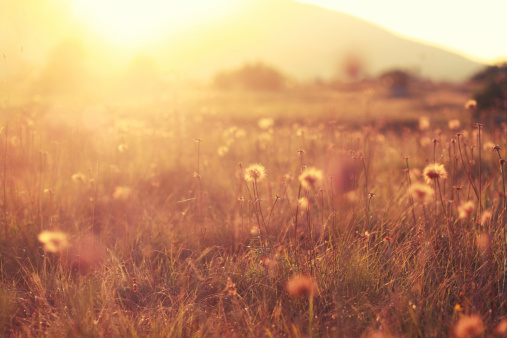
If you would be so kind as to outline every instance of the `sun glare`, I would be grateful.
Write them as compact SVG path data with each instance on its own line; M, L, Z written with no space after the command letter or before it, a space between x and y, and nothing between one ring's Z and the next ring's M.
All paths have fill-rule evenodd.
M126 47L138 47L160 39L178 31L212 20L218 20L233 7L233 0L189 0L185 1L169 0L135 0L131 1L113 0L71 0L71 6L75 15L86 23L89 28L113 43Z

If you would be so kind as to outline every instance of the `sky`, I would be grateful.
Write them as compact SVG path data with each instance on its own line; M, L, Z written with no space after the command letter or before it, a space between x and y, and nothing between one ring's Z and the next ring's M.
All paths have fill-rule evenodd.
M479 1L465 0L354 0L297 0L301 2L309 3L347 13L367 20L382 26L395 33L421 41L426 42L458 52L476 60L490 62L500 59L507 60L507 0L483 0Z

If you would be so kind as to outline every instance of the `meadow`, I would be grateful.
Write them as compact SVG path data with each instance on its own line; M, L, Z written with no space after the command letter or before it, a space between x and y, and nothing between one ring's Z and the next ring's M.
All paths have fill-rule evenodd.
M140 337L277 337L443 337L506 336L507 328L505 291L507 275L506 211L507 127L490 119L474 120L473 107L464 108L471 95L471 89L446 85L420 84L408 98L392 98L382 84L374 82L347 88L295 88L273 93L221 92L206 88L186 89L176 86L161 98L132 100L127 97L103 104L73 101L53 103L38 98L2 105L0 143L0 331L2 336Z

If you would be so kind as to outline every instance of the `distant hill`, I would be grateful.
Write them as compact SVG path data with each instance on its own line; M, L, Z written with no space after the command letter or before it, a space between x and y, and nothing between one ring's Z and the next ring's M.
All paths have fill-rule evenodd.
M228 20L197 27L152 47L153 52L160 59L187 70L189 74L196 76L208 75L218 69L236 66L246 61L251 62L262 61L279 68L283 73L305 79L316 77L328 79L343 75L343 69L350 58L356 58L363 74L375 76L384 71L396 68L412 71L421 76L434 80L461 81L466 79L484 66L454 53L398 36L376 25L353 16L319 7L290 0L254 0Z
M66 6L64 0L48 0L44 3L27 0L5 0L0 6L0 29L7 33L0 36L0 92L16 85L26 87L25 83L33 83L34 93L49 93L54 89L60 91L58 84L75 91L96 90L99 84L111 83L110 79L122 82L128 81L120 74L134 65L141 67L135 61L142 55L143 65L149 65L150 76L175 71L188 77L204 80L209 79L220 70L235 69L247 63L261 62L278 69L284 74L297 80L326 79L346 79L347 75L376 76L387 70L402 69L432 80L457 82L465 80L484 66L451 52L402 38L376 25L346 14L291 0L233 0L245 2L244 6L239 6L228 17L191 26L134 51L117 47L94 33L82 22L74 18ZM68 80L59 83L58 75L61 79L72 78L72 86Z

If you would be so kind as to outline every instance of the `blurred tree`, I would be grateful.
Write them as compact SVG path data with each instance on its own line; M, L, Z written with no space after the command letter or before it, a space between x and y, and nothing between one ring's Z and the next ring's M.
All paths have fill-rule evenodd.
M89 68L86 61L87 53L81 41L69 39L71 40L65 40L56 46L50 54L47 64L42 70L33 85L32 91L34 95L55 96L68 95L72 95L83 91L86 87L90 85L90 75Z
M405 97L410 96L409 86L411 77L407 72L397 69L393 69L385 72L380 75L381 82L389 89L390 96L395 97Z
M487 117L493 118L495 122L507 121L507 63L500 66L489 66L472 77L472 81L480 85L479 89L475 93L474 98L477 102L477 108L474 118Z
M265 90L267 91L280 90L284 88L286 79L279 71L272 67L259 62L252 64L246 64L237 70L227 71L219 71L213 78L213 85L220 89L232 89L255 90Z

